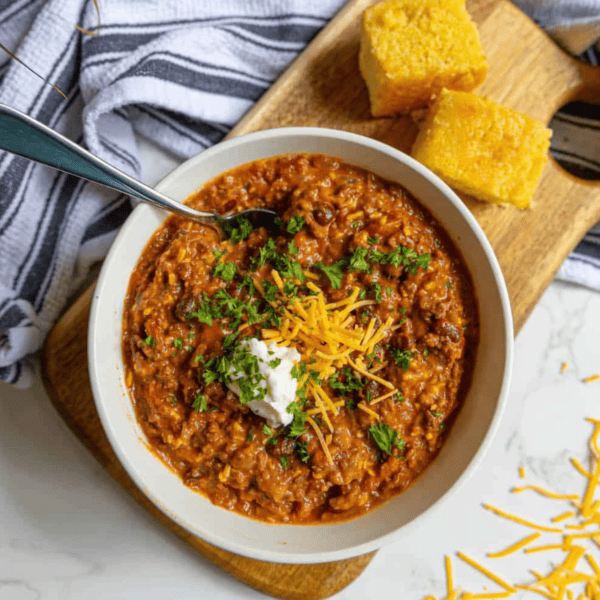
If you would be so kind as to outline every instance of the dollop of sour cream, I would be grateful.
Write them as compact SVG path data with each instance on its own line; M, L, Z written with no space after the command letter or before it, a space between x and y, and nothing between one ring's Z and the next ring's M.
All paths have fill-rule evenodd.
M241 347L246 349L258 359L258 371L264 377L257 386L267 389L264 399L251 400L247 405L254 413L266 419L269 426L273 428L290 424L294 416L285 409L296 399L297 380L291 376L292 367L302 359L296 348L279 347L274 343L267 343L253 338L241 343ZM239 396L241 392L236 382L243 377L232 368L231 372L232 378L227 387Z

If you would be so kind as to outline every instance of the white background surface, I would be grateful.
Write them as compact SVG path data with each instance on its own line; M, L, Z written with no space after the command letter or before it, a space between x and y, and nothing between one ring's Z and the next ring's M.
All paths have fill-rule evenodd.
M198 599L241 600L268 597L246 586L197 554L148 515L103 470L62 421L48 399L38 378L33 389L20 392L0 383L0 600L118 600ZM399 541L379 551L360 578L332 598L339 600L382 598L389 600L418 600L431 593L444 595L444 555L460 549L514 583L530 581L529 568L547 568L548 555L515 555L502 559L486 559L484 553L502 548L532 532L489 513L481 506L484 501L542 523L569 508L568 502L543 499L532 492L510 494L511 486L534 482L558 493L582 493L584 482L567 460L573 455L588 465L587 439L592 429L584 417L600 417L600 381L585 384L581 379L600 372L600 293L556 282L549 287L517 339L513 380L504 420L489 451L473 478L423 525ZM176 164L168 158L144 145L145 180L152 185ZM476 592L498 588L455 558L455 584ZM519 480L518 467L525 467L526 480ZM570 367L561 374L561 363L568 362ZM552 543L549 534L538 543ZM594 548L596 559L600 563L600 549Z

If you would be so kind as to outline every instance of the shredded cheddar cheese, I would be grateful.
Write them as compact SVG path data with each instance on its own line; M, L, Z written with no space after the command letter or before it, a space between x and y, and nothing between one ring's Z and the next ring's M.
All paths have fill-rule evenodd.
M514 553L521 549L526 547L530 543L535 540L539 538L541 534L536 532L537 533L533 533L525 538L516 542L505 549L494 553L488 553L487 556L491 558L498 558L506 556Z
M372 365L368 367L360 357L373 353L376 346L385 340L394 322L391 317L377 327L377 319L372 317L365 329L354 313L357 309L376 303L371 300L359 300L359 287L354 287L348 297L340 301L327 303L322 291L314 281L308 281L306 286L314 295L298 296L290 298L284 294L284 282L277 270L271 270L271 276L279 291L269 303L281 316L281 325L276 329L261 329L262 339L279 345L294 347L301 355L303 363L310 365L310 374L306 373L299 381L299 389L306 387L307 395L315 406L307 411L307 415L320 415L330 433L334 430L329 414L337 415L340 403L335 403L319 383L330 378L347 366L357 373L391 390L369 404L375 404L399 392L393 384L373 372L382 366ZM333 465L326 439L316 421L310 417L310 422L329 461ZM379 421L379 414L361 402L357 407ZM264 286L259 282L255 282L257 290L266 298Z
M553 554L553 564L547 574L531 569L535 579L532 583L512 585L476 561L461 552L456 553L462 560L502 587L503 591L496 592L474 593L467 591L461 594L454 586L452 578L448 576L449 557L446 558L447 587L445 600L474 600L488 598L510 598L520 590L530 592L551 600L600 600L600 565L590 549L580 544L591 542L600 549L600 501L594 498L600 484L600 420L588 419L595 427L589 441L592 459L592 467L589 472L573 457L570 462L587 481L582 495L554 493L535 485L530 485L513 488L513 493L532 490L551 500L569 503L577 509L564 511L549 520L554 524L577 518L577 523L568 523L562 528L544 526L511 514L487 504L482 505L487 509L504 518L537 530L527 537L517 541L503 550L486 554L491 558L501 558L520 551L527 555L549 552L563 552L562 559L555 563ZM529 545L543 534L553 534L546 543L536 546Z

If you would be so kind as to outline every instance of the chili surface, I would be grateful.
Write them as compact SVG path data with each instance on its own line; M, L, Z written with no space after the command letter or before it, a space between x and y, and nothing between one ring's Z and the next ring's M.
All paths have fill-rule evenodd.
M331 157L303 154L268 158L247 164L216 178L187 201L191 206L224 214L252 207L274 208L283 219L279 235L241 223L224 238L217 229L172 215L153 235L132 274L125 303L122 345L127 382L139 421L157 455L187 484L220 506L260 520L283 523L309 524L354 518L409 487L439 452L469 387L478 341L478 317L475 291L462 258L441 225L403 187ZM364 303L351 314L353 330L366 329L372 320L377 328L394 320L370 356L352 356L396 391L347 365L325 380L312 376L337 409L323 417L302 389L298 393L296 410L301 413L291 426L271 428L219 380L219 370L228 351L242 340L277 328L282 306L265 299L265 288L287 301L316 294L317 287L330 305L344 301L355 289ZM286 290L276 289L275 271L280 274ZM298 365L310 380L311 367ZM321 432L308 425L307 414Z

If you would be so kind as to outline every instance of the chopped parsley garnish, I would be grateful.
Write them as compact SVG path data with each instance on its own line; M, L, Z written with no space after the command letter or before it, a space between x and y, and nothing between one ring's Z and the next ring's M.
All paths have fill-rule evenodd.
M235 276L237 269L236 265L231 262L221 262L216 265L212 275L217 276L224 280L229 282L232 281Z
M257 268L261 268L268 262L275 260L277 256L277 252L274 239L270 237L266 244L262 246L259 250L259 255L254 260Z
M396 365L404 371L406 371L410 368L411 360L416 355L408 350L393 349L390 351Z
M453 289L453 285L452 284L448 282L444 282L444 285L449 289Z
M377 236L373 236L375 237L370 237L366 240L369 245L373 245L378 243L379 239Z
M306 463L310 459L310 455L308 451L308 442L303 442L297 441L295 446L295 450L297 455L301 462Z
M328 266L320 262L313 265L322 271L328 277L330 284L333 289L340 289L343 275L342 265L340 261Z
M404 439L400 437L397 431L392 429L388 424L380 424L378 425L372 425L368 430L368 432L380 450L389 456L392 455L393 448L398 447L402 453L405 447Z
M413 249L400 245L387 253L375 250L370 253L370 260L384 265L389 264L395 267L405 266L406 271L415 275L419 266L427 271L431 256L427 253L420 255Z
M169 401L173 406L177 406L178 402L175 396L174 395L170 395L169 397Z
M307 414L303 411L301 409L297 403L293 402L288 406L286 410L295 416L289 428L287 435L287 437L298 437L306 432L305 425Z
M224 255L228 253L228 251L226 250L222 250L214 249L213 252L215 256L216 261L218 262Z
M183 348L184 342L183 338L176 338L173 340L173 344L175 348Z
M250 275L246 274L242 279L242 281L238 287L238 290L241 291L248 287L248 296L254 296L256 292L256 288L253 280Z
M265 299L269 302L274 302L278 291L278 287L274 284L266 280L261 282L263 287Z
M375 295L375 299L377 303L381 303L382 301L382 289L380 284L376 282L371 283L372 290L373 290Z
M291 255L295 255L298 254L299 250L299 248L295 245L294 240L291 240L288 244L288 251Z
M278 367L281 363L282 362L280 358L275 358L277 359L270 360L269 363L268 362L270 368L274 369Z
M349 267L357 270L362 272L366 272L370 269L367 259L368 249L360 247L357 247L352 254L349 259Z
M293 235L299 232L302 228L305 222L305 218L300 215L296 215L291 217L286 226L286 230L288 233Z
M283 466L284 469L287 469L289 465L288 458L285 456L280 456L279 460Z
M361 390L364 386L364 382L358 377L354 373L350 368L346 367L334 374L327 382L330 388L337 390L340 394L345 395L353 391ZM344 377L344 381L339 380L340 375Z
M254 433L253 430L249 430L246 438L248 442L253 441L254 437Z
M443 415L443 413L439 411L430 411L430 414L435 417L439 417Z
M240 242L247 238L253 230L253 227L250 221L244 217L237 218L222 222L221 227L224 233L229 239L232 244Z
M273 430L269 425L265 424L262 429L262 431L267 437L268 438L272 437L274 435L274 431Z
M156 342L153 337L152 335L148 335L141 343L144 345L153 347L156 346Z
M195 399L192 404L192 408L197 412L208 412L216 409L216 406L209 409L206 395L200 394Z
M199 306L197 311L189 313L189 314L185 316L189 319L196 318L202 323L204 323L210 326L212 325L213 321L212 315L210 307L208 303L204 303Z
M298 288L299 287L292 282L293 281L287 280L284 285L283 289L283 293L288 296L293 296L293 297L297 296Z

